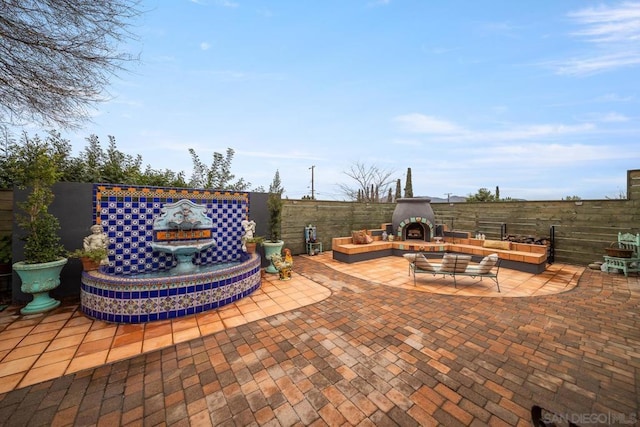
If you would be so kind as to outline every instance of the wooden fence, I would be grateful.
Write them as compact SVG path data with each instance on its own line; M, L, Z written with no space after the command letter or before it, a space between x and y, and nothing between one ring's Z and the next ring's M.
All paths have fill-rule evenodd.
M617 239L618 232L640 233L640 170L630 170L627 176L627 199L566 201L532 201L481 203L432 203L437 224L445 224L452 230L484 233L489 239L497 239L505 228L508 234L550 237L552 227L555 235L555 262L584 265L595 260L602 260L604 248ZM283 207L282 237L286 246L295 254L305 253L304 236L304 226L311 224L317 227L318 238L323 244L324 250L331 250L331 238L350 235L351 230L367 228L376 229L391 221L395 203L369 204L350 202L286 199ZM0 191L0 234L11 234L13 195L11 191Z

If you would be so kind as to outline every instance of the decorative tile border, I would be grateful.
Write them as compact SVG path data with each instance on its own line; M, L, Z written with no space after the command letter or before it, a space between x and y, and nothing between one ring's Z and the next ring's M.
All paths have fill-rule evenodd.
M434 225L429 219L421 217L409 217L411 218L406 218L400 222L397 228L396 233L396 237L401 240L403 236L403 231L406 226L413 223L417 223L424 224L428 226L430 231L430 236L433 237L434 235Z
M224 306L247 296L261 286L260 255L252 254L243 262L230 266L207 272L197 272L192 274L149 278L132 276L120 277L98 272L83 272L81 290L81 307L84 314L90 317L108 322L123 323L138 323L175 318L202 312Z
M113 275L123 276L171 269L175 264L173 257L158 252L154 253L149 243L154 240L153 221L161 212L161 208L167 203L174 203L183 198L206 206L206 213L213 221L212 238L216 240L216 246L195 256L195 264L203 265L237 261L242 253L241 249L242 221L247 217L249 196L247 192L219 191L114 185L110 184L94 184L93 193L93 208L94 222L102 225L109 238L109 265L106 272Z

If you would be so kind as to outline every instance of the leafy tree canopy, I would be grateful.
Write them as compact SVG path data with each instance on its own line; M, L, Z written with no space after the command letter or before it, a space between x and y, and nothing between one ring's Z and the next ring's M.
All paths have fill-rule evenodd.
M190 181L189 186L196 188L211 188L221 190L244 191L248 191L251 185L249 182L245 182L243 178L240 178L234 182L235 175L231 173L231 165L235 152L232 148L227 148L225 157L220 153L214 151L212 162L210 166L204 164L196 153L194 149L189 149L193 163L193 173Z
M496 197L486 188L480 188L477 193L468 195L466 199L467 202L492 202L496 201Z

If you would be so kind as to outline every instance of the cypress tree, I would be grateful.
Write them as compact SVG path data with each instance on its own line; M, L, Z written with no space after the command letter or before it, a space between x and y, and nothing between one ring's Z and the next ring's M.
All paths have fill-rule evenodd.
M405 189L404 190L404 197L407 198L413 198L412 180L411 175L411 168L408 168L407 172Z
M402 197L401 188L401 180L399 179L397 179L396 188L395 198L396 200Z

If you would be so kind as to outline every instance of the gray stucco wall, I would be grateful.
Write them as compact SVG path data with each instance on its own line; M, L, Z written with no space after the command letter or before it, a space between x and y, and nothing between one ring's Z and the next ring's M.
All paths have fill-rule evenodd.
M59 183L53 186L55 197L49 211L59 219L61 230L61 242L67 250L73 250L81 247L83 238L90 233L89 229L92 224L92 184L80 183ZM49 294L55 298L63 298L80 294L80 279L82 268L80 261L76 259L69 259L61 274L61 285ZM12 248L14 261L20 261L23 257L23 243L19 238L22 232L14 219L13 224L13 235ZM12 301L17 302L27 302L31 300L31 296L20 291L20 280L14 271L12 281ZM28 193L24 190L15 190L14 194L13 209L14 213L19 211L17 204L25 200Z
M55 197L49 211L59 219L61 242L66 249L71 251L82 247L83 238L91 233L90 228L93 223L93 183L59 183L53 186ZM80 293L82 266L80 260L70 258L61 273L61 285L50 293L52 297L59 299L70 297L77 297ZM249 216L256 221L256 234L265 236L267 232L268 216L266 205L268 194L264 193L249 193ZM31 300L31 295L23 293L20 289L20 279L14 271L11 282L12 303L25 303ZM23 259L23 243L19 238L21 231L14 219L12 232L14 237L12 244L13 260L18 261ZM26 199L28 191L16 189L13 196L13 212L19 212L18 204ZM268 264L263 258L263 267Z

